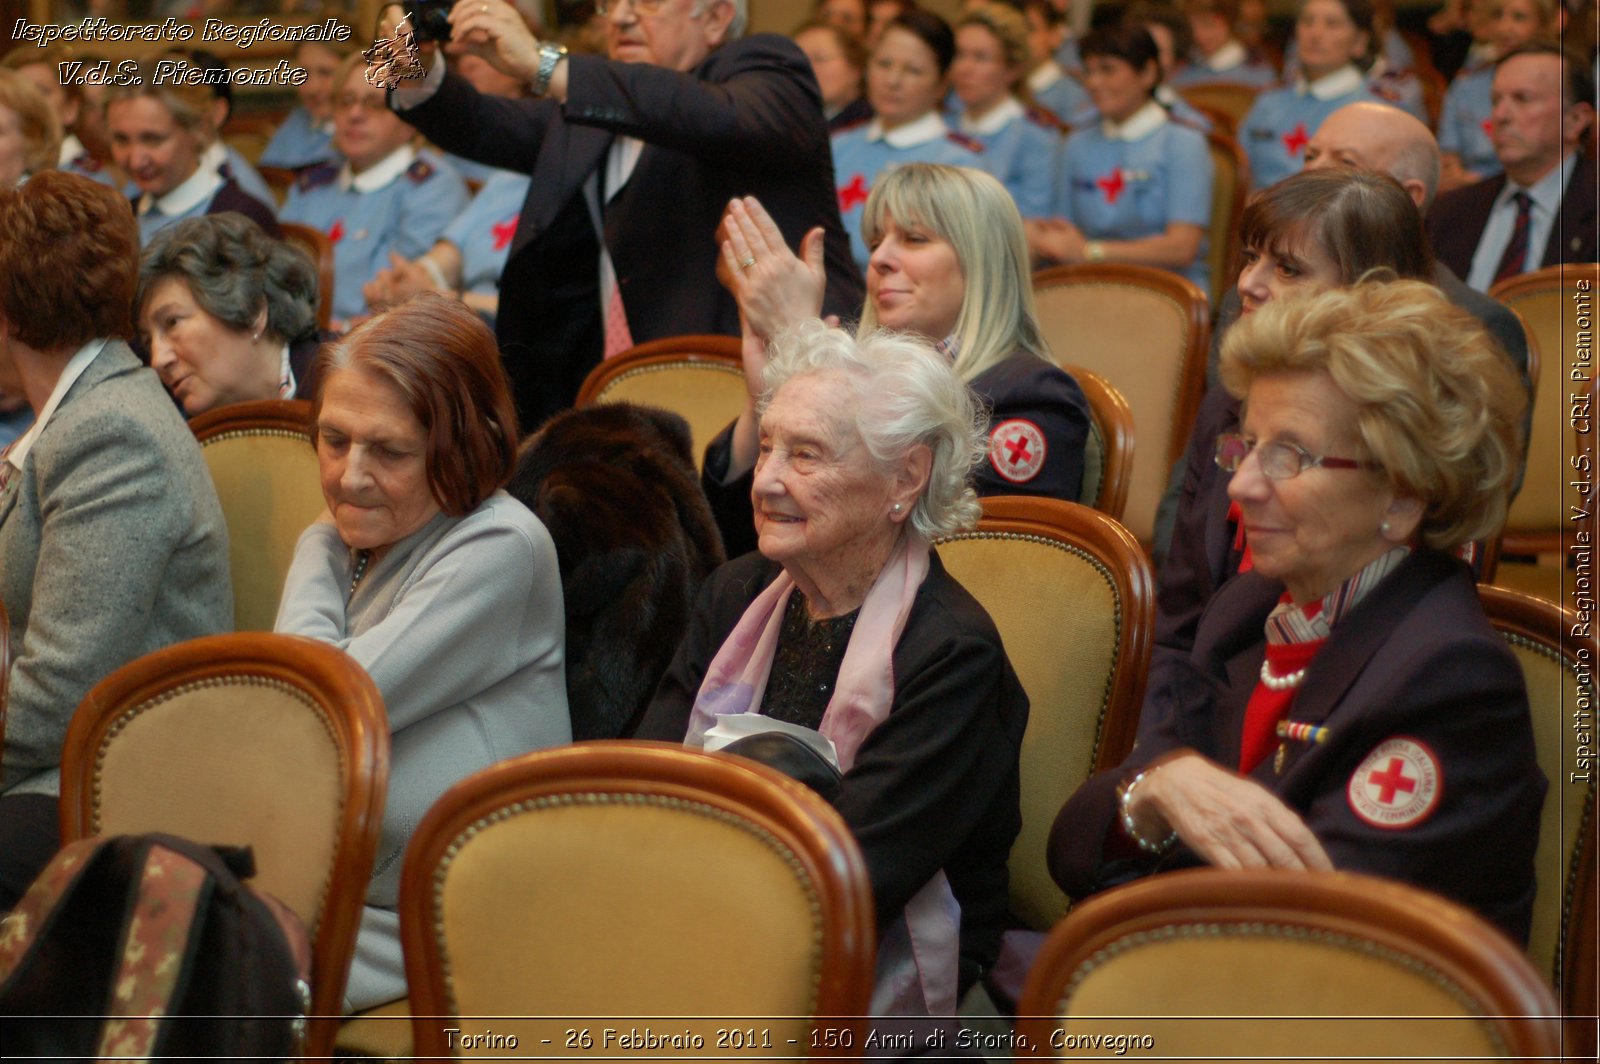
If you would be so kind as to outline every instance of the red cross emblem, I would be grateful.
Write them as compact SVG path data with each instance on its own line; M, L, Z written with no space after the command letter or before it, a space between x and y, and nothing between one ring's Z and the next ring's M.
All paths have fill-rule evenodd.
M1442 772L1438 759L1426 745L1410 737L1393 737L1377 745L1356 768L1347 785L1347 798L1351 809L1358 818L1375 827L1392 830L1406 828L1425 820L1436 808L1442 795Z
M849 183L838 190L839 210L843 213L847 212L854 207L865 203L869 192L864 175L857 173Z
M1291 131L1282 137L1288 154L1292 157L1298 157L1301 153L1310 138L1302 121Z
M1036 424L1026 419L1010 419L997 424L990 434L989 454L991 465L1002 478L1013 483L1025 483L1034 479L1042 469L1047 451L1047 445L1043 434Z
M493 247L495 251L503 250L513 238L517 227L518 218L514 216L508 220L492 225Z
M1486 118L1482 124L1482 131L1486 137L1492 137L1494 129L1493 118Z
M1118 167L1113 169L1108 175L1097 180L1096 183L1104 195L1108 204L1114 205L1125 187L1124 179L1122 170Z
M345 234L342 218L336 220L328 231L329 240L336 245Z

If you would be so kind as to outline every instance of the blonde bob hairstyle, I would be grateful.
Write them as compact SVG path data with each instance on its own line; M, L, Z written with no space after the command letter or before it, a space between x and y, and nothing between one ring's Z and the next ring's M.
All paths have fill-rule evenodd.
M930 540L974 527L981 509L969 481L973 466L986 451L986 417L967 388L953 373L947 359L924 340L909 334L881 330L852 336L812 318L787 329L772 342L764 376L766 387L757 412L764 415L774 396L793 378L832 373L848 378L856 397L852 426L880 471L887 477L916 445L927 445L932 457L928 484L912 508L909 524ZM827 411L835 418L845 412Z
M954 333L956 348L954 367L961 380L966 383L1019 350L1052 361L1037 318L1028 253L1021 217L1010 194L998 180L980 170L916 162L893 169L876 181L864 210L862 232L868 247L878 243L890 221L901 227L920 226L953 246L966 286ZM859 329L863 336L878 328L877 314L870 298L863 309ZM946 337L928 337L937 343Z
M58 118L47 97L27 78L12 70L0 68L0 104L15 113L24 147L23 160L24 174L32 174L56 167L63 135Z
M1451 304L1433 285L1403 280L1384 283L1367 282L1302 298L1275 300L1230 328L1222 348L1221 379L1232 394L1244 399L1254 378L1281 374L1325 372L1358 409L1354 429L1364 454L1351 456L1377 462L1383 470L1375 474L1396 496L1421 501L1423 510L1418 536L1424 546L1443 551L1496 534L1503 523L1522 448L1521 422L1527 394L1506 356L1473 316Z

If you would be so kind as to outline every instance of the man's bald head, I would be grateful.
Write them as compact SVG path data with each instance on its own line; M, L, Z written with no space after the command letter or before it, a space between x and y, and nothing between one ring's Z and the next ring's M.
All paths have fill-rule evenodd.
M1326 118L1305 148L1303 167L1306 171L1345 165L1389 174L1404 187L1424 213L1432 202L1439 183L1440 153L1432 132L1421 122L1401 109L1370 102L1359 102L1344 106Z

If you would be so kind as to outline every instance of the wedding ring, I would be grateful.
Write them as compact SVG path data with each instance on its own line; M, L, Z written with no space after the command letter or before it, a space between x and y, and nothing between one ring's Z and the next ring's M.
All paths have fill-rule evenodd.
M753 256L748 256L738 264L740 269L743 270L747 269L755 264L756 260Z

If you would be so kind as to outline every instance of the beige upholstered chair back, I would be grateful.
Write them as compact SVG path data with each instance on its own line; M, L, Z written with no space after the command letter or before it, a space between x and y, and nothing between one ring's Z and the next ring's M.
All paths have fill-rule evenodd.
M1132 1035L1127 1056L1151 1051L1168 1058L1270 1061L1356 1059L1391 1060L1424 1057L1432 1060L1531 1059L1557 1052L1559 1023L1554 1000L1530 964L1503 935L1469 911L1435 895L1398 883L1353 874L1199 869L1156 875L1082 903L1052 932L1036 961L1018 1007L1018 1030L1039 1057L1109 1056L1103 1044L1091 1048L1094 1036Z
M270 400L223 406L194 418L190 424L200 444L228 525L236 631L271 631L287 573L299 536L325 508L315 453L310 441L310 403L297 400Z
M1068 900L1050 877L1045 862L1046 838L1062 802L1092 773L1120 762L1132 744L1150 652L1153 599L1151 568L1143 551L1124 528L1103 514L1079 505L1041 498L995 497L983 499L984 516L978 529L941 542L937 551L948 570L990 613L1030 701L1030 715L1021 755L1022 828L1009 860L1012 914L1034 929L1047 930L1067 910Z
M1213 307L1220 306L1224 292L1235 285L1237 275L1233 268L1236 256L1240 220L1250 182L1248 158L1234 137L1220 132L1208 132L1206 136L1214 170L1207 256L1210 278L1210 289L1207 294Z
M1583 841L1594 834L1595 782L1570 778L1578 765L1573 719L1574 707L1595 705L1596 691L1593 681L1597 644L1575 612L1547 601L1502 588L1480 586L1480 597L1491 622L1507 641L1522 667L1527 686L1539 763L1549 784L1542 812L1535 868L1537 889L1528 953L1541 973L1560 991L1571 963L1578 906L1593 904L1592 889L1584 891L1583 882L1593 883L1593 869L1586 871L1582 863L1595 857L1592 848L1585 854Z
M1122 394L1100 374L1079 366L1065 366L1066 370L1077 380L1087 399L1091 417L1090 432L1085 449L1084 475L1078 501L1120 521L1126 503L1135 445L1135 428L1131 409Z
M705 445L742 412L747 394L738 338L721 336L682 336L642 344L603 362L588 374L574 404L581 407L598 402L627 402L664 408L682 416L690 426L696 466L702 464Z
M1173 273L1146 267L1102 264L1054 267L1034 275L1040 321L1054 358L1064 366L1081 366L1104 376L1127 399L1139 430L1139 444L1134 457L1124 523L1142 543L1151 542L1156 511L1172 464L1183 451L1203 387L1209 314L1206 296L1191 282Z
M1519 313L1525 322L1531 355L1536 352L1541 364L1534 385L1534 406L1524 481L1507 517L1503 550L1512 554L1560 551L1560 529L1567 513L1563 497L1570 470L1565 457L1573 443L1568 394L1575 386L1572 375L1578 350L1593 350L1579 342L1579 315L1587 316L1585 330L1591 334L1597 289L1600 285L1600 264L1570 264L1548 267L1495 284L1489 293ZM1584 377L1594 377L1592 361L1583 366Z
M453 787L426 816L407 852L402 876L401 921L413 1010L418 1017L496 1017L494 1032L517 1037L523 1051L598 1057L628 1049L602 1043L603 1028L690 1032L706 1039L701 1055L814 1053L813 1016L859 1016L869 1000L875 951L870 890L860 853L842 819L812 791L754 762L662 744L607 741L539 752L496 765ZM439 1018L413 1025L417 1055L479 1055L473 1047L447 1046ZM755 1046L716 1046L717 1028L757 1027ZM565 1043L573 1017L587 1017L593 1045ZM857 1029L847 1051L859 1054L863 1034ZM503 1055L504 1047L483 1046L481 1055ZM759 1023L739 1024L735 1017L762 1017Z
M333 241L322 231L313 227L295 223L281 222L280 226L285 241L299 248L308 255L317 272L319 293L317 315L317 327L325 332L331 328L335 269Z
M71 720L63 755L61 801L63 839L160 831L206 843L251 846L259 869L254 883L288 904L304 921L313 938L313 1007L331 1019L315 1022L309 1047L330 1051L376 843L388 773L389 733L383 702L371 678L342 651L310 639L251 632L193 640L147 655L117 670L90 691Z

